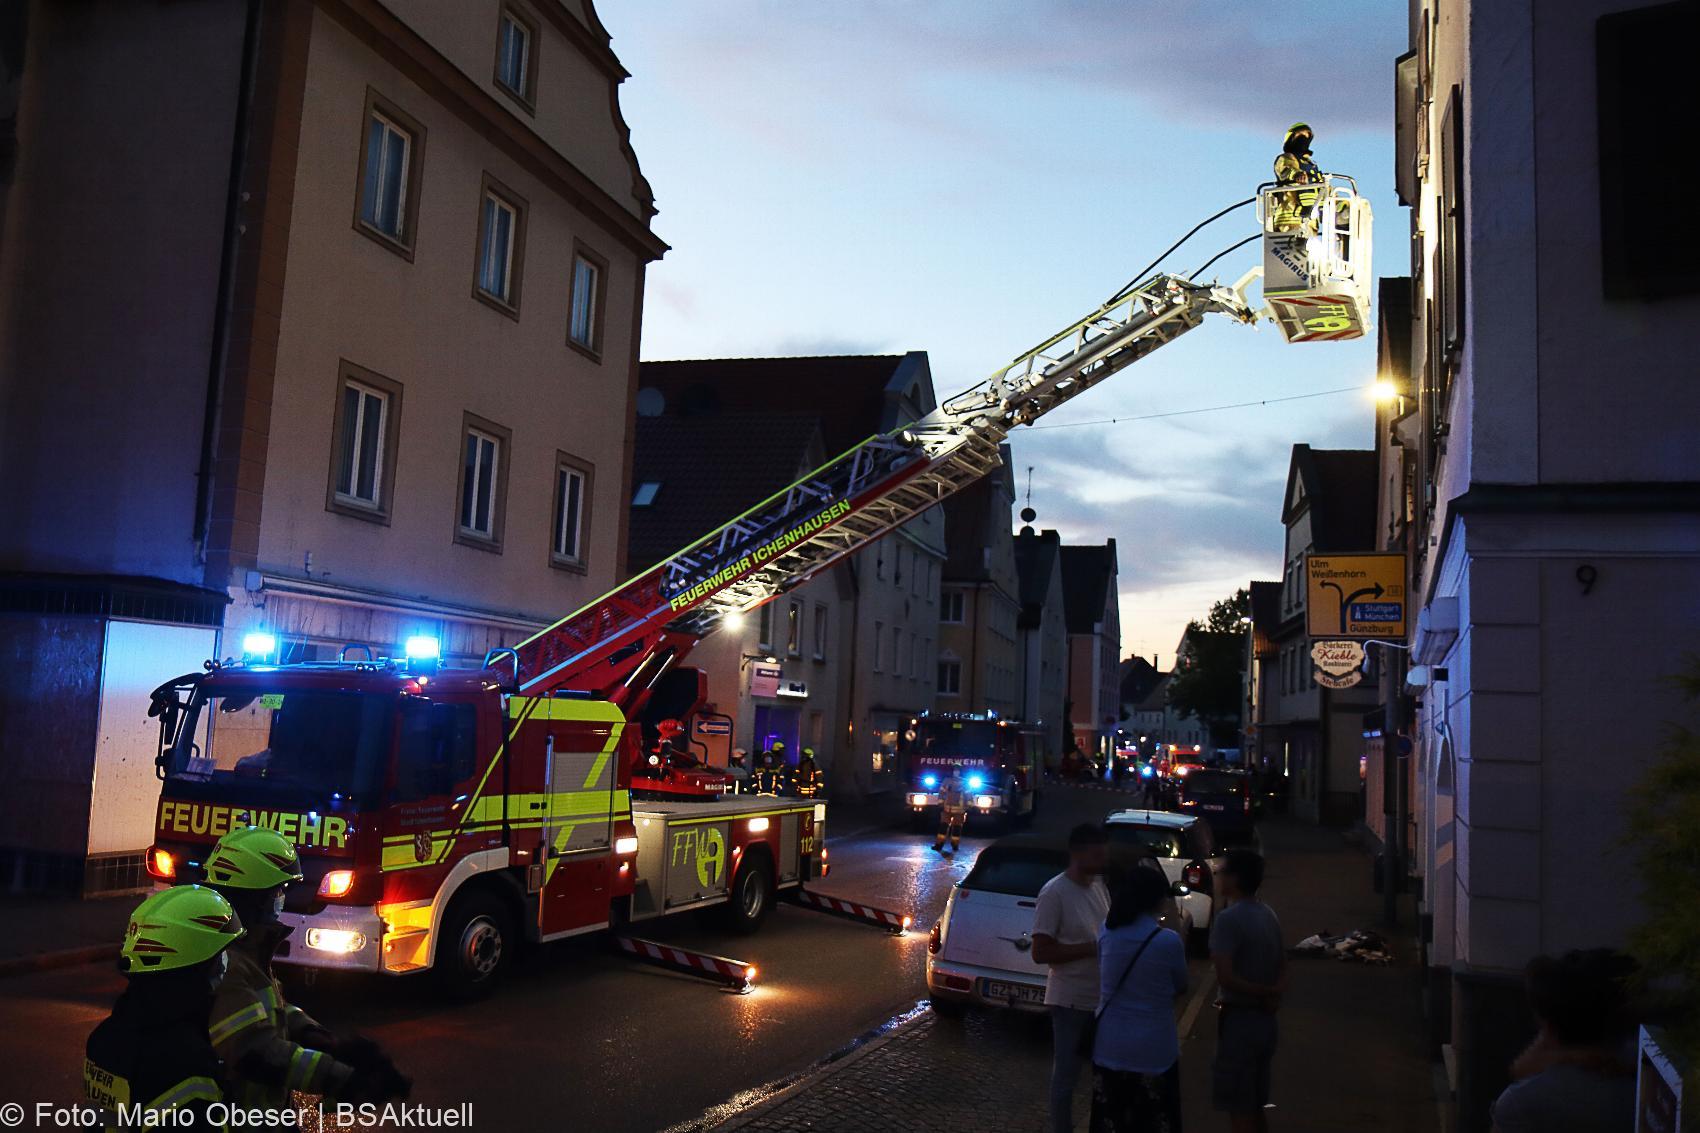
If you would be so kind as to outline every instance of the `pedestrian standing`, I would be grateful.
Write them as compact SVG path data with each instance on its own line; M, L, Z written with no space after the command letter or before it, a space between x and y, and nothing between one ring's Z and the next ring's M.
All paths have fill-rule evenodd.
M1174 1000L1188 989L1186 947L1178 934L1159 925L1157 917L1172 888L1160 868L1138 867L1131 869L1114 888L1099 948L1100 994L1093 1054L1094 1086L1090 1128L1093 1133L1182 1133L1178 1064L1179 1042L1174 1013Z
M940 854L946 853L945 845L948 838L950 845L949 853L953 855L959 850L962 832L966 820L967 808L967 791L961 767L956 767L943 783L939 791L940 809L940 824L933 849Z
M1108 862L1107 836L1099 824L1077 825L1068 836L1069 865L1065 871L1042 886L1036 900L1031 957L1049 968L1044 999L1053 1024L1053 1058L1049 1098L1052 1133L1073 1133L1072 1107L1074 1090L1092 1052L1084 1044L1098 1005L1099 991L1098 937L1109 909L1109 896L1102 877Z
M1629 1012L1626 982L1636 973L1634 960L1606 948L1532 959L1525 972L1528 998L1539 1028L1535 1041L1511 1066L1512 1082L1493 1104L1493 1122L1496 1133L1629 1133L1635 1127L1636 1071L1633 1020Z
M1249 849L1231 850L1217 879L1217 892L1228 904L1216 914L1210 927L1209 948L1219 987L1218 1041L1212 1076L1212 1098L1215 1108L1229 1116L1232 1133L1263 1133L1268 1129L1265 1112L1271 1094L1271 1065L1277 1042L1276 1015L1287 980L1286 957L1279 922L1274 912L1257 896L1265 873L1263 856Z

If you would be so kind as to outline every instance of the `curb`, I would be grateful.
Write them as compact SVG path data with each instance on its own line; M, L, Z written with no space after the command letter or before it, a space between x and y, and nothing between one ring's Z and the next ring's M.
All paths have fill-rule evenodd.
M87 947L46 952L16 957L0 958L0 979L49 970L97 963L103 961L116 959L120 950L118 945L96 945Z

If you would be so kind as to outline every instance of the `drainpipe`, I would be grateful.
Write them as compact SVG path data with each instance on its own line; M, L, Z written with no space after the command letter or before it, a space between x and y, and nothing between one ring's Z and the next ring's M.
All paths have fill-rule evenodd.
M251 134L251 111L259 51L261 9L263 0L248 0L243 43L243 54L227 186L224 239L222 243L217 297L214 311L203 424L198 464L193 538L197 549L197 565L206 565L212 506L212 474L219 421L222 415L223 393L235 283L235 265L242 233L241 208L243 202L242 181Z

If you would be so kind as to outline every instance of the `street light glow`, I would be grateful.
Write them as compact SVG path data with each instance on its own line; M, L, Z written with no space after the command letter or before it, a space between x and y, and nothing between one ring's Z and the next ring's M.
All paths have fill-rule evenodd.
M1398 386L1394 382L1388 379L1377 379L1371 387L1376 402L1383 404L1390 404L1400 396Z

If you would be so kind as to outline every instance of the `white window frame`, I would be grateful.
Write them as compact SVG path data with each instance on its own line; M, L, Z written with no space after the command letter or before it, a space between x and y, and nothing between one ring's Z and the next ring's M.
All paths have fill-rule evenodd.
M938 683L937 694L942 697L960 697L962 668L960 660L953 658L941 658L938 663ZM954 679L947 680L947 674Z
M513 12L511 8L504 6L501 10L498 29L498 52L497 83L511 94L525 102L530 103L530 79L535 39L532 29ZM510 82L506 74L506 65L509 58L508 41L510 29L521 38L521 47L518 62L517 82Z
M463 433L461 451L462 496L457 528L464 537L490 542L497 541L499 490L504 458L502 438L477 427L469 427ZM480 458L474 460L471 485L466 483L467 469L466 465L468 442L479 441ZM487 500L488 529L475 526L480 499ZM491 456L488 480L483 475L481 454L486 444L491 448Z
M603 266L582 252L575 252L573 257L569 317L569 338L574 344L594 353L600 351L601 345L598 332L601 313L599 307ZM581 337L581 321L584 332Z
M479 249L477 287L484 295L506 306L514 306L513 270L520 223L520 207L493 189L486 188L480 208ZM504 211L509 215L508 236L502 255L500 290L493 290L485 284L491 273L497 215Z
M558 460L556 467L555 504L552 528L551 552L555 563L578 567L586 565L587 557L584 551L589 498L590 476L586 470L565 461ZM563 546L568 524L568 490L577 482L577 510L573 534L574 549L569 553Z
M966 606L966 593L961 590L946 590L941 592L940 623L945 624L958 625L965 624Z
M382 510L386 486L384 478L391 398L390 393L346 376L339 391L345 400L347 391L352 390L359 394L353 430L353 442L350 451L339 453L334 499L339 503L376 512ZM344 472L348 474L351 489L359 487L361 440L367 409L367 398L375 398L380 402L377 426L377 445L372 472L373 494L369 500L354 491L344 492L340 486ZM338 445L343 444L343 436L338 436ZM346 433L346 415L344 421Z
M802 603L792 600L787 605L786 627L787 631L787 656L799 658L802 654Z
M378 107L372 107L367 124L367 177L362 179L360 216L363 224L386 237L397 242L405 241L408 221L407 209L415 139L413 132ZM366 180L373 177L371 166L371 129L375 122L383 127L385 142L390 134L398 135L404 143L400 168L394 175L396 203L396 223L393 231L379 223L380 208L377 203L384 200L390 183L386 158L388 153L388 144L380 144L377 155L379 164L373 184L372 197L366 197Z
M814 659L818 661L825 661L829 627L827 607L823 604L816 603L813 608L813 630L812 651Z

